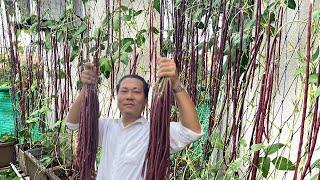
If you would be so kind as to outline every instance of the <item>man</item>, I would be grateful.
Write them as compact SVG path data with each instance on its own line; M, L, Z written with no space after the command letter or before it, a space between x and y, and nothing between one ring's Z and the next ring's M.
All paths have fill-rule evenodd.
M145 80L141 77L136 75L127 75L120 80L116 88L117 92L117 104L121 114L121 119L115 119L107 118L99 120L99 143L102 147L102 156L99 165L97 179L102 180L135 180L142 179L141 172L149 141L150 125L148 120L141 116L144 109L147 104L149 87ZM157 57L158 68L157 73L157 77L167 77L171 79L174 95L178 106L180 122L170 122L170 152L173 153L182 150L188 144L194 141L200 137L202 132L196 113L194 104L188 94L182 87L176 70L176 66L173 60L161 57ZM71 107L67 119L67 126L71 129L76 129L78 126L79 113L80 105L84 98L84 90L82 90ZM85 69L81 74L81 81L85 84L93 84L97 83L97 78L95 74L95 69L92 63L87 63Z

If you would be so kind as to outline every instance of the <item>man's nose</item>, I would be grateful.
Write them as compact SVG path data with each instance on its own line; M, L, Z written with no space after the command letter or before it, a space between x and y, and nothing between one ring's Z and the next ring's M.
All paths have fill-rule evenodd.
M130 90L127 94L126 98L129 99L133 99L133 94Z

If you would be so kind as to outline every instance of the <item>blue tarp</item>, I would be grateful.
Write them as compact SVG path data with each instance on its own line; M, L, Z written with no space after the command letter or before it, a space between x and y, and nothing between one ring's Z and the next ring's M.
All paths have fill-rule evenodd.
M14 112L10 96L9 91L10 88L8 87L2 87L4 88L0 88L0 135L5 133L14 135L15 133L15 119Z

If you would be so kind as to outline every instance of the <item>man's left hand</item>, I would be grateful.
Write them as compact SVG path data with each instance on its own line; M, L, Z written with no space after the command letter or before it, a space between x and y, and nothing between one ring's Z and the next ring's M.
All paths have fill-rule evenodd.
M156 60L158 66L157 73L157 77L159 78L163 77L167 77L171 79L171 82L174 87L178 82L179 84L179 77L177 71L176 65L174 61L174 60L164 57L162 57L158 56Z

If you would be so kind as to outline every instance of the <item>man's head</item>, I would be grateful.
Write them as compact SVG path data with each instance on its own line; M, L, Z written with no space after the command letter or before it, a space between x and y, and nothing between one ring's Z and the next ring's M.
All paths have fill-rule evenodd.
M145 107L148 101L148 96L149 86L145 80L141 77L137 75L125 75L127 76L122 77L116 87L117 95L118 93L117 98L118 106L122 115L125 117L139 118Z
M135 79L140 80L143 86L143 89L144 95L146 99L148 98L149 86L147 82L146 83L145 79L138 75L134 74L128 74L130 75L126 75L121 78L116 86L116 90L118 94L119 92L120 86L123 80L128 78L132 78Z

